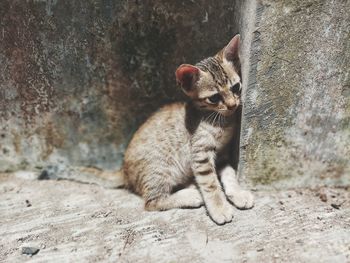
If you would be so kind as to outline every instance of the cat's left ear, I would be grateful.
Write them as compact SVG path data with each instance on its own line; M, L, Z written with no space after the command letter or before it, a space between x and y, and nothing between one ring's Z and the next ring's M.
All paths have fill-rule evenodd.
M188 64L181 64L177 69L175 75L176 73L176 78L177 82L181 85L181 87L186 94L186 95L191 96L191 94L193 94L195 88L195 84L199 78L199 76L200 72L198 68L192 65Z
M238 33L237 36L236 34L225 48L224 47L223 55L226 60L236 63L239 62L239 58L240 40L240 36Z

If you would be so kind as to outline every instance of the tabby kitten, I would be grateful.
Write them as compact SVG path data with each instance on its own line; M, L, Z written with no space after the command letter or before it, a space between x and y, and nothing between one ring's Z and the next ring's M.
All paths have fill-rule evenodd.
M146 121L135 134L126 151L123 167L124 185L144 198L146 210L166 210L174 208L191 208L200 207L204 203L211 218L218 224L223 224L232 220L234 211L230 202L240 209L252 208L254 201L253 195L248 191L243 190L238 184L234 169L228 164L227 153L237 120L236 110L240 104L241 82L240 78L239 47L240 38L237 34L224 49L214 56L207 58L195 65L183 64L176 71L176 80L191 101L187 103L176 103L163 107Z

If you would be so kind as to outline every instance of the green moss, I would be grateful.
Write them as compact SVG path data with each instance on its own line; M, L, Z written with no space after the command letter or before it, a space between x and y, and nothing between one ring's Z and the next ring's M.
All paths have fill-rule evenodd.
M257 156L256 161L260 164L256 170L255 175L251 177L252 181L255 185L270 185L275 182L280 181L286 179L289 175L286 169L287 163L282 163L279 161L281 156L281 150L278 148L274 148L268 151L262 149L259 155Z

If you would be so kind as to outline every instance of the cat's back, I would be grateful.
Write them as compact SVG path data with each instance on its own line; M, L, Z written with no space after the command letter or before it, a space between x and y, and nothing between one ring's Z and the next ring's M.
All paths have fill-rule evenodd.
M160 151L165 151L170 152L181 146L188 141L189 136L185 126L186 107L185 103L173 103L164 106L148 118L143 125L141 125L134 135L127 149L125 156L126 162L131 157L134 161L138 157L134 155L142 156L144 160L146 154L152 155L156 154Z
M185 125L186 113L185 103L175 103L164 106L146 120L146 121L137 131L134 135L125 153L124 159L123 170L126 187L140 194L144 194L146 192L144 183L153 180L153 174L161 171L165 174L172 174L176 178L181 178L183 174L188 174L190 167L188 162L190 150L190 137Z
M162 131L170 129L182 129L181 124L184 124L185 116L185 103L182 103L174 103L168 104L162 107L148 118L145 123L141 126L135 135L136 136L142 133L146 130L150 129L157 133L163 133ZM161 128L161 130L155 129L156 128Z

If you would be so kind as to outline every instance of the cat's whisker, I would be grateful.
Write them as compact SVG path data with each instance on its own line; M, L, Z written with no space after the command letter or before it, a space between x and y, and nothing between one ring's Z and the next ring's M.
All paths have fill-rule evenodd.
M215 118L216 120L217 111L216 113L214 110L213 115L211 119L211 123L209 124L214 125L215 123Z
M214 114L212 118L211 119L210 125L213 125L214 123L215 118L216 116L216 112L214 112Z
M216 112L212 112L210 115L210 123L212 120L215 116Z
M212 112L211 114L204 119L205 121L210 122L211 118L215 113L216 112Z
M220 128L223 128L224 124L223 126L223 117L221 113L219 117Z
M217 112L214 119L214 123L212 124L215 124L216 120L220 115L220 114L221 113Z

